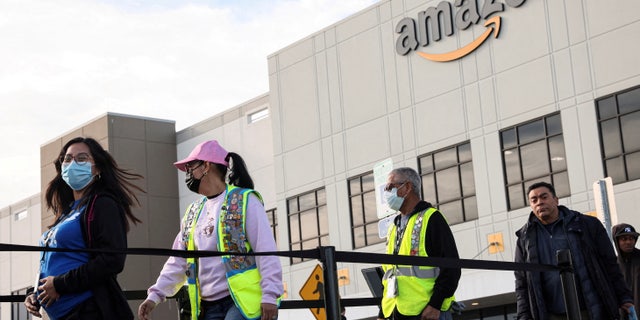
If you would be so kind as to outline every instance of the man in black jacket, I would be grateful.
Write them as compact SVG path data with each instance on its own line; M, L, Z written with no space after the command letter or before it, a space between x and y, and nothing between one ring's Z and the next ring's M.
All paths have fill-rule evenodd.
M634 305L637 306L640 301L640 250L635 247L639 234L631 224L622 223L612 227L612 232L618 254L618 262L627 285L632 290Z
M518 238L514 262L521 262L557 265L556 253L560 250L570 250L575 274L582 319L620 319L619 308L623 309L625 313L633 306L631 294L625 283L617 263L615 253L604 227L597 218L579 213L559 204L553 185L545 182L532 184L528 189L528 198L532 211L527 222L516 234ZM516 271L517 319L567 319L559 271L539 272Z

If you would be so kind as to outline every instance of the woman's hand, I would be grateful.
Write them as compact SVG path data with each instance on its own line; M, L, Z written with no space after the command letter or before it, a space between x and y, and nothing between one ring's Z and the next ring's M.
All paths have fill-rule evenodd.
M141 304L140 305L138 311L138 316L140 320L150 320L151 318L150 314L155 307L156 303L148 299L147 299Z
M42 285L37 288L39 294L38 298L39 298L41 304L43 304L47 307L59 299L60 295L57 292L54 286L54 276L49 276L39 281Z
M36 317L41 318L42 316L39 311L40 311L40 305L38 301L37 300L36 295L37 294L33 293L26 296L24 303L25 306L27 311L32 315Z
M261 320L273 320L277 319L278 315L278 309L277 305L268 303L261 303Z

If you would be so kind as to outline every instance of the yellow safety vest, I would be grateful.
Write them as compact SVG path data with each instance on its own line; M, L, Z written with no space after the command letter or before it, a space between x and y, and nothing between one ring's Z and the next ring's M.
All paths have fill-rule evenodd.
M235 304L246 319L259 319L261 315L261 307L262 289L260 285L261 276L257 268L255 256L242 256L224 255L222 259L231 296ZM217 230L218 241L217 246L219 252L232 252L247 253L252 251L246 235L246 209L248 196L253 193L262 201L260 194L255 190L236 187L231 185L227 185L227 190L218 221ZM194 258L187 258L188 289L191 305L191 320L197 320L200 312L200 287L198 277L198 260ZM183 226L189 228L188 232L183 232L183 240L186 244L187 250L196 250L194 241L195 225L207 199L203 197L200 201L192 203L188 209L183 220ZM279 305L280 298L276 301Z
M419 315L429 302L432 295L436 279L439 273L439 268L428 266L394 265L381 265L385 273L382 281L384 288L382 302L382 310L386 318L390 317L395 307L402 315ZM425 239L428 221L430 217L438 209L430 208L424 211L414 214L409 219L401 240L398 255L428 256L425 250ZM387 241L387 254L393 254L396 243L397 226L393 224L389 231ZM396 279L397 295L392 298L387 297L388 279L393 275ZM441 311L448 311L455 298L452 296L445 299L441 307Z

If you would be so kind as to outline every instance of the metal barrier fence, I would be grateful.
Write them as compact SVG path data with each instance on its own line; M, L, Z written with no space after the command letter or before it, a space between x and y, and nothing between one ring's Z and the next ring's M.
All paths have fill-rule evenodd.
M338 284L337 262L403 265L430 266L445 268L456 268L513 271L560 271L567 314L569 320L581 320L580 316L577 293L571 259L568 250L558 251L558 266L538 264L462 259L411 256L361 252L336 251L334 246L321 246L316 249L289 251L259 252L245 253L233 253L234 255L257 256L272 255L293 258L317 259L322 263L324 280L324 300L283 300L280 309L289 309L324 307L328 319L340 319L341 305L352 306L379 305L380 298L349 299L340 299ZM173 256L186 258L191 257L197 258L227 255L227 252L209 251L190 251L150 248L131 248L124 250L47 248L36 246L17 245L0 243L0 251L26 251L37 252L46 251L69 252L96 252L135 255ZM124 292L129 300L142 300L146 298L146 290ZM25 295L0 296L0 302L21 302L25 300ZM173 297L179 302L186 300L188 306L188 298L185 291Z

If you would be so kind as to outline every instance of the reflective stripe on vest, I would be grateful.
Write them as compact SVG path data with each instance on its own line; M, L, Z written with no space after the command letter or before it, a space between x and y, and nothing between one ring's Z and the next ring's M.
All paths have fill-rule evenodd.
M197 222L201 212L207 199L208 198L204 197L190 205L184 215L181 228L182 232L182 240L185 245L185 248L189 251L195 251L194 233ZM198 277L198 260L193 257L186 258L187 266L186 272L187 278L188 290L191 308L191 320L197 320L200 313L200 287Z
M431 269L422 269L418 266L399 266L395 268L395 276L411 276L425 279L432 278L436 278L439 274L440 269L436 267ZM388 279L390 275L394 273L394 268L391 268L384 273L383 280Z
M432 295L436 279L439 274L439 268L427 266L382 265L385 275L383 282L384 290L382 300L382 309L385 316L389 318L395 308L402 314L409 316L420 314L426 306ZM403 237L400 242L399 255L428 256L425 250L425 239L428 222L430 217L438 209L431 208L415 214L409 218ZM393 254L396 243L397 227L393 223L387 236L387 254ZM392 272L396 277L397 297L387 298L387 280ZM447 311L455 297L451 296L445 299L441 307L441 311Z

